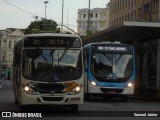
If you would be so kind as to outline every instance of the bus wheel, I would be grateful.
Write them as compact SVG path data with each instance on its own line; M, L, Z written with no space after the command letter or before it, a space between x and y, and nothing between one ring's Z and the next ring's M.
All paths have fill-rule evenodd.
M15 95L14 99L14 103L17 104L19 104L19 102L16 95Z
M72 105L70 106L71 112L78 112L78 107L79 109L78 105Z
M105 96L105 95L102 97L104 101L111 102L112 100L112 96Z
M17 97L15 97L15 104L19 104L19 100L18 102Z
M88 94L84 94L84 99L85 101L89 101L90 99L90 95Z
M122 96L121 99L122 102L127 102L128 98L128 96Z

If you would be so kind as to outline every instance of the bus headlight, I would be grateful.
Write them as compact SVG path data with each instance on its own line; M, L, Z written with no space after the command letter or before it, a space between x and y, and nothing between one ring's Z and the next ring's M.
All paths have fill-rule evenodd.
M92 86L96 86L97 85L96 82L90 79L89 82Z
M127 86L129 87L133 87L133 83L130 82L130 84L129 82Z
M29 92L30 90L31 89L27 86L25 86L24 89L25 92Z
M24 92L25 92L29 94L32 94L33 91L29 86L25 85L23 87L22 85Z
M92 81L91 84L94 86L96 86L96 82Z
M69 96L70 95L78 94L81 90L81 87L79 86L77 86L69 92Z
M29 86L28 87L28 83L27 85L23 85L22 87L25 93L26 92L28 94L37 95L39 94L35 91Z

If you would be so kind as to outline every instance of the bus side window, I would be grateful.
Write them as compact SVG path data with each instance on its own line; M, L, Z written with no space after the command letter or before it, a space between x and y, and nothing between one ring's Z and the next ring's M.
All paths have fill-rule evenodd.
M21 60L21 54L20 50L16 48L15 51L15 64L20 64ZM17 58L17 56L18 56L18 57Z
M88 71L88 64L89 60L88 62L89 58L89 54L86 50L84 53L84 55L85 61L84 59L85 70Z

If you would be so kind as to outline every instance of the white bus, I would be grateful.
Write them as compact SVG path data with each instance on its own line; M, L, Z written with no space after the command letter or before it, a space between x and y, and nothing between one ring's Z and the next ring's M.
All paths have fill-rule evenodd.
M78 105L83 103L83 76L84 71L83 66L83 50L81 38L77 35L66 34L50 33L42 33L38 34L33 34L27 35L22 38L17 42L15 44L14 49L13 72L13 84L15 99L15 103L20 105L24 107L27 105L42 105L40 104L66 105L70 107L72 111L78 111Z

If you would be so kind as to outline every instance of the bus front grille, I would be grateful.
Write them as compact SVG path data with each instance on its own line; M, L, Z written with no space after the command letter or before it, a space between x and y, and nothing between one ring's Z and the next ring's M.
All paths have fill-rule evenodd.
M43 97L41 98L45 101L62 101L63 99L63 97Z
M63 92L64 88L64 85L60 83L38 83L34 89L35 91L40 93L43 94L48 94L49 92L49 94L53 91L55 93L65 93Z
M116 88L118 89L114 88L100 88L100 90L104 93L121 93L125 90L124 89L120 89Z

